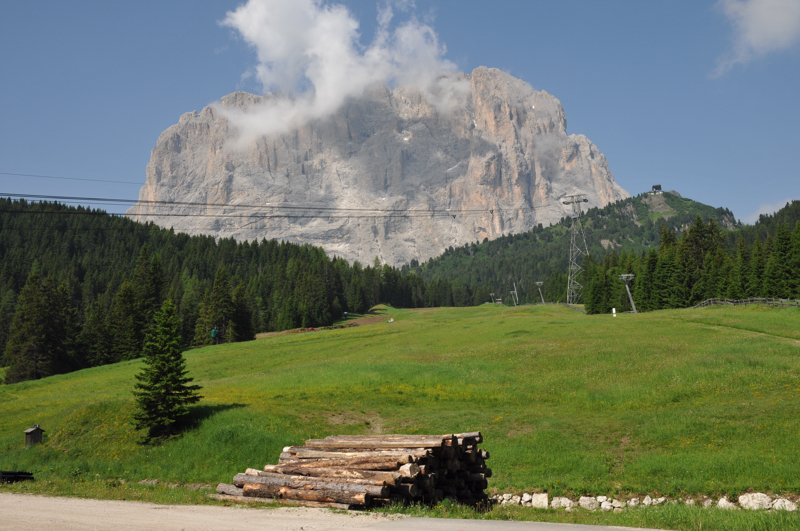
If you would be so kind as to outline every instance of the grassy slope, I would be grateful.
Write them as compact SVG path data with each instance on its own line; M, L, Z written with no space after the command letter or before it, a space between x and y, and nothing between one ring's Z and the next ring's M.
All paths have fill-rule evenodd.
M800 313L795 309L740 308L663 311L637 315L586 316L559 306L502 308L485 307L392 312L396 322L355 328L289 335L186 352L189 368L206 396L197 412L197 427L182 437L155 448L138 446L130 422L133 404L130 392L140 361L100 367L38 381L0 387L0 470L32 470L41 481L14 489L118 497L104 490L122 488L116 478L132 481L148 478L184 483L228 481L238 471L276 461L281 447L309 438L339 433L389 432L428 433L482 430L492 455L490 487L502 491L545 490L554 495L590 493L737 494L747 490L800 493L800 463L796 458L796 436L800 429ZM47 430L46 444L30 450L21 449L22 430L35 423ZM181 493L164 500L193 502L201 493ZM127 494L150 500L153 492Z

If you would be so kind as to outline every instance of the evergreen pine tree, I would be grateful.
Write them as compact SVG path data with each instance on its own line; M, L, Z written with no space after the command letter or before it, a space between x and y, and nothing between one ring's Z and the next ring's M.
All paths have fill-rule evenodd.
M6 383L13 383L40 378L49 375L49 361L46 354L44 325L46 301L41 289L39 273L35 266L20 293L17 310L12 323L8 341L5 348L5 362L9 365L4 379Z
M791 234L786 224L780 223L777 228L772 246L772 251L766 265L764 272L764 284L765 296L769 297L788 298L792 295L792 281L790 280L791 268L790 259L792 251L791 246Z
M747 297L764 297L763 281L764 263L764 251L760 239L756 238L752 254L749 274L749 278L747 286Z
M107 364L112 362L112 355L113 341L108 329L106 311L101 301L99 300L94 302L87 311L87 315L82 328L79 340L82 344L85 351L87 361L90 366L97 366Z
M201 397L197 393L202 387L190 383L194 380L187 376L186 362L180 349L181 338L180 326L172 299L167 299L154 317L154 323L146 337L143 351L145 366L141 373L137 374L134 392L137 409L134 418L138 430L148 430L145 439L149 441L174 435L189 414L188 405L198 402Z
M651 249L646 255L642 252L642 257L639 264L639 270L635 278L634 300L637 307L640 311L651 311L657 309L657 304L654 297L653 289L653 285L658 259L658 255L655 249Z
M232 299L233 309L233 319L236 341L247 341L253 339L255 334L252 322L252 314L245 291L244 286L241 282L234 290Z
M730 272L731 276L727 293L727 298L735 300L745 298L748 292L748 285L750 277L750 252L744 239L740 237L737 242L737 253L734 265Z
M35 266L20 294L18 309L15 314L5 351L5 359L9 366L5 378L6 383L11 383L40 378L56 374L61 374L77 368L82 364L75 358L74 339L78 332L66 285L62 283L57 289L49 276L42 282Z
M800 300L800 220L795 225L792 235L791 243L790 266L790 284L791 296Z
M141 331L139 327L144 325L138 319L136 295L132 284L126 281L122 283L112 306L110 322L108 327L113 338L111 349L110 363L138 358L141 354L142 346Z
M201 346L208 345L212 343L211 331L214 326L212 319L210 296L210 292L207 290L204 295L199 310L199 314L195 324L194 337L192 344L196 346Z
M229 276L225 267L221 266L217 271L209 302L210 304L210 313L211 325L219 330L220 342L230 342L235 341L235 330L230 325L233 321L234 309Z

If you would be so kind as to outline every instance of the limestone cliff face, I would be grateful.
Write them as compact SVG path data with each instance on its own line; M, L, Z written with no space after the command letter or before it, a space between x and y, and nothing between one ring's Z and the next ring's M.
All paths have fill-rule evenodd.
M393 266L438 255L447 247L529 230L539 223L546 225L560 219L568 210L559 201L565 194L584 193L589 201L586 207L599 206L630 196L615 181L604 156L584 135L567 135L565 114L558 99L498 70L481 67L469 74L459 74L459 79L470 88L462 104L451 112L438 112L421 93L405 89L376 88L347 103L332 116L305 124L290 133L260 138L245 149L232 149L226 140L237 132L214 106L184 115L161 135L147 167L147 180L140 192L140 201L171 201L185 204L165 206L140 202L128 211L134 218L193 234L210 234L244 240L270 238L322 246L328 253L371 264L376 256ZM246 108L274 98L238 92L222 98L223 108ZM224 207L191 205L186 203L229 205Z

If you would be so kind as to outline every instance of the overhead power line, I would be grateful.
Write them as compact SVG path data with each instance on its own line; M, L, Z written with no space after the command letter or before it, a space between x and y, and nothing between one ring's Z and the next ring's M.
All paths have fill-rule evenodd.
M0 172L0 175L11 176L27 177L74 181L97 182L101 182L119 184L133 184L141 186L145 183L140 182L100 179L99 179L68 177L47 175L6 172Z
M309 204L303 205L280 203L250 204L215 203L149 200L71 196L58 196L42 194L21 194L0 192L0 196L14 198L114 205L137 205L157 207L192 207L232 209L254 209L274 211L286 210L303 212L306 214L261 214L261 217L270 218L343 218L403 217L458 216L493 215L494 213L527 212L551 208L562 208L557 200L526 207L467 209L410 209L388 208L350 208ZM240 217L244 215L253 217L256 213L228 214L173 212L144 212L131 215L145 217ZM53 214L93 214L89 211L52 211ZM326 212L330 215L310 214L310 212ZM111 213L111 215L129 215L122 213Z

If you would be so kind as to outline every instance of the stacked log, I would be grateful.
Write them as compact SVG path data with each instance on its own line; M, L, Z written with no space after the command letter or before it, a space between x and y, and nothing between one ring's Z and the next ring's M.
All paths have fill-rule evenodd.
M434 504L445 498L472 505L487 504L488 498L485 492L492 471L485 465L490 453L477 448L484 441L480 432L443 435L390 435L334 436L306 441L304 446L283 448L278 465L265 465L264 470L249 469L233 478L233 485L221 484L217 487L218 497L239 501L252 500L321 507L348 508L364 508L396 503L421 503Z

